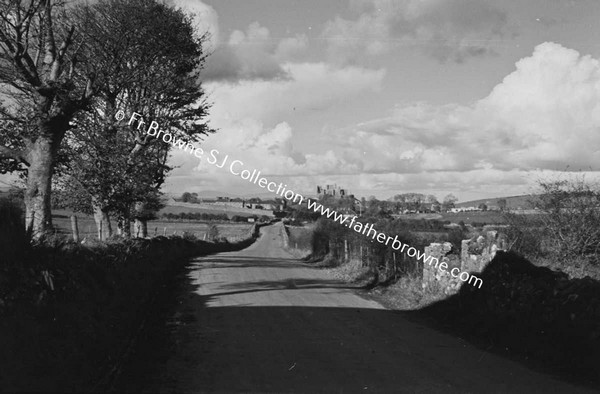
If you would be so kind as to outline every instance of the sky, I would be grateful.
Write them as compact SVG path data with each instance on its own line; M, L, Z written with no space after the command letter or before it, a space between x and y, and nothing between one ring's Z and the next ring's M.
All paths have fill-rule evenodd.
M205 140L203 149L217 149L221 154L243 162L245 168L258 170L271 181L282 182L297 193L314 194L316 185L336 183L358 196L386 198L398 193L419 192L443 197L452 192L461 200L531 193L539 179L569 176L564 172L596 177L600 160L600 39L600 2L565 0L301 0L173 0L179 6L194 13L199 29L211 31L210 55L202 78L211 106L209 121L219 131ZM247 183L227 170L189 159L189 155L174 152L172 163L179 166L168 180L168 191L204 192L214 190L244 195L265 191Z
M388 198L398 193L419 192L443 197L452 192L461 201L534 192L536 180L584 173L590 179L598 177L600 153L600 0L167 0L193 14L198 29L212 34L206 49L211 53L201 77L211 106L208 121L219 132L204 139L203 150L215 149L250 170L257 169L270 181L286 183L291 190L306 195L315 194L316 186L335 183L358 196ZM168 178L165 191L170 193L215 191L237 195L262 194L266 191L231 174L226 167L219 168L175 150L170 163L177 167Z

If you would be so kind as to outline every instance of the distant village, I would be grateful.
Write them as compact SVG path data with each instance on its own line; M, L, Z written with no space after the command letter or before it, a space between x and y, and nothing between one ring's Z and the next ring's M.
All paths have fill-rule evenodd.
M455 197L451 194L445 197L443 202L439 202L435 196L418 193L408 193L396 195L386 200L377 200L372 197L368 199L363 198L359 199L346 188L333 184L328 184L324 186L316 186L316 194L311 198L326 201L344 202L341 206L337 204L340 212L349 215L359 215L374 203L394 215L404 215L424 213L434 213L449 212L453 213L498 210L502 209L502 200L493 200L496 204L482 202L474 206L457 206ZM214 207L255 210L276 211L284 211L288 205L288 201L283 198L262 199L257 197L247 198L220 196L209 198L201 197L196 193L185 192L176 200L187 203L206 204Z

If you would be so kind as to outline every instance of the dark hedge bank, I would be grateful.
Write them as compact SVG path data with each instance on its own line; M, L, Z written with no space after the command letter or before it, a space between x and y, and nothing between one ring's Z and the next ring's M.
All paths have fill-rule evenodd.
M105 244L85 245L51 239L37 246L28 246L19 215L5 206L0 208L0 261L0 371L0 391L88 392L102 390L102 385L123 355L151 308L154 296L162 286L184 268L191 257L225 251L240 250L252 244L259 234L257 225L246 240L233 244L225 242L213 243L178 237L157 237L153 239L122 240Z

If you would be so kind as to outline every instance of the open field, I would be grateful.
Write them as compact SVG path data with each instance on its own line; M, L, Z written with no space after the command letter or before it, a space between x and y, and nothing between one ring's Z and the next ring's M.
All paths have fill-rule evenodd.
M489 206L498 206L498 200L502 199L506 199L506 207L510 209L531 209L531 201L536 199L536 197L531 195L521 195L519 196L500 197L494 198L484 199L468 201L464 202L459 202L454 205L457 207L468 207L472 206L477 207L483 203Z
M197 238L202 239L207 231L210 223L192 222L162 221L161 220L148 222L148 232L151 237L155 234L160 235L166 232L167 235L171 235L175 233L180 234L184 232L195 234ZM251 223L215 223L219 231L219 235L224 237L231 241L237 238L242 238L247 237L252 225Z
M195 234L198 238L202 239L207 230L210 223L202 222L185 222L156 220L148 222L148 232L149 236L160 235L172 235L176 233L180 235L184 232ZM246 237L252 225L251 223L215 223L219 231L219 235L231 240L242 237ZM53 223L58 229L57 233L66 234L71 232L70 216L73 212L64 210L55 210L53 213ZM81 238L87 237L96 238L96 229L94 221L92 217L81 214L75 214L78 218L79 233ZM116 221L111 223L113 230L116 230Z
M220 214L227 214L229 218L230 218L236 215L241 216L250 216L254 215L250 212L241 213L237 212L233 212L229 210L223 209L206 209L199 207L191 207L175 206L169 205L159 211L158 215L159 217L165 214L169 213L173 214L190 213L197 213Z
M270 217L274 216L272 210L247 209L239 207L227 207L204 203L190 203L176 202L170 201L168 205L159 212L159 216L165 213L172 213L176 214L185 212L198 213L205 213L218 214L223 213L227 214L229 218L236 215L241 216L252 216L254 215L261 216L265 215Z
M503 218L501 213L497 211L481 211L479 212L467 212L449 213L451 212L441 214L442 218L441 220L448 220L454 223L458 223L462 221L466 224L470 224L473 222L485 223L490 224L503 224L506 222Z
M501 224L505 223L500 212L498 211L475 211L473 212L463 212L453 213L449 212L445 213L428 213L418 214L396 215L393 217L404 220L418 220L422 219L431 220L450 221L453 223L458 223L462 221L466 224L470 224L473 222L492 224Z

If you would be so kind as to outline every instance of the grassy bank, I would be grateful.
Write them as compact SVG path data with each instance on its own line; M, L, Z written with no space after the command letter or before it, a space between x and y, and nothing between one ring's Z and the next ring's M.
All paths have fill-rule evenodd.
M238 250L249 246L257 236L257 231L238 243L214 243L179 237L158 237L151 239L124 240L92 245L71 243L57 238L47 240L36 246L30 246L22 228L21 211L0 204L0 354L0 386L4 391L88 392L95 389L102 391L101 383L122 356L124 350L151 307L153 296L162 285L185 267L190 257L223 251Z

